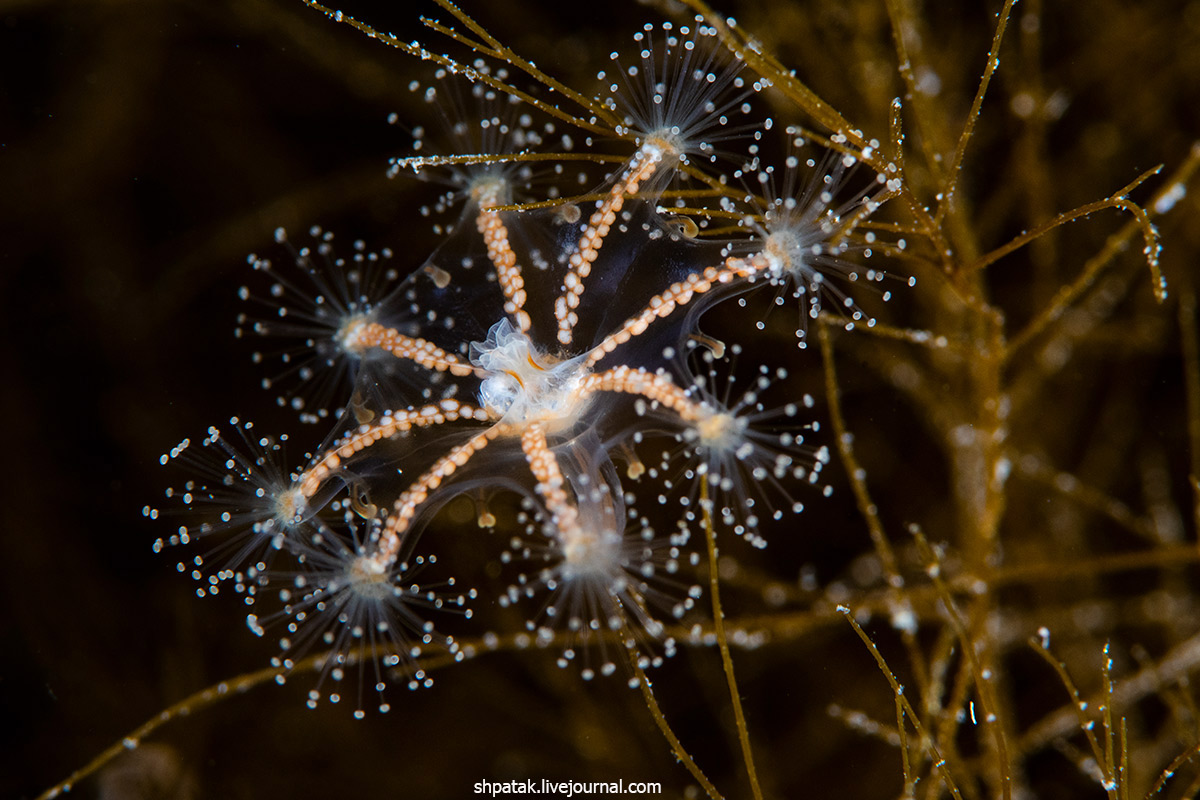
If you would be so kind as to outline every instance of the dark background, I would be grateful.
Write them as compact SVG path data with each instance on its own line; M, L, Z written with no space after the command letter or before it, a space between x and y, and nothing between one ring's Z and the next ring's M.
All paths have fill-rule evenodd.
M246 278L245 254L269 251L273 228L322 224L346 244L360 235L414 267L438 240L413 208L437 191L416 181L386 179L386 158L407 152L409 137L385 117L432 124L405 86L424 66L293 1L49 2L0 2L0 290L4 299L0 402L3 436L0 517L0 796L28 797L43 791L172 702L219 680L266 665L272 646L249 635L235 603L199 602L169 556L152 555L149 543L164 532L140 516L168 484L157 458L177 442L237 413L279 429L297 428L260 389L248 345L233 338L237 288ZM582 691L576 678L548 668L549 654L491 657L438 674L435 689L395 698L391 715L355 724L346 709L303 710L307 681L257 690L165 727L131 770L158 776L164 792L112 797L464 797L475 780L515 777L663 780L671 791L686 783L637 696L615 684ZM1070 110L1046 141L1057 168L1044 215L1104 196L1156 163L1178 164L1200 129L1200 2L1153 2L1136 11L1048 9L1043 19L1047 80L1069 94ZM748 656L744 680L769 688L750 692L751 724L781 792L832 796L849 773L864 797L895 793L900 766L893 749L847 733L824 716L829 702L863 705L870 685L887 718L887 691L851 633L813 633L796 652ZM848 117L882 129L882 108L869 99L896 91L883 11L863 2L844 12L825 6L750 5L738 17ZM634 25L661 17L644 6L507 2L467 8L503 40L573 86L584 87L611 49L626 48ZM736 745L710 732L727 719L718 661L684 657L659 680L664 708L710 775L736 795ZM1186 471L1175 308L1161 309L1169 330L1147 347L1146 414L1170 448L1168 466ZM969 97L990 38L991 14L930 8L934 46L973 56L945 74L946 93ZM896 455L907 446L903 409L864 399L877 389L850 366L851 411L859 422L900 419L893 452L881 446L879 471L941 476L946 466L932 451ZM1004 190L1002 160L987 157L1010 138L1001 102L1012 95L1022 57L1004 59L970 183L979 208ZM852 555L869 548L843 485L840 499L804 522L847 538L799 548L828 578L843 573ZM1173 279L1196 269L1197 225L1164 227ZM413 14L385 2L345 10L405 38L414 35ZM937 505L937 489L898 486L880 499L915 515ZM1030 272L1022 261L994 280L998 298L1020 297ZM1011 216L982 220L994 244L1016 231ZM1081 406L1097 383L1070 387ZM1033 308L1015 300L1008 309L1019 319ZM78 789L85 798L99 791L94 779Z

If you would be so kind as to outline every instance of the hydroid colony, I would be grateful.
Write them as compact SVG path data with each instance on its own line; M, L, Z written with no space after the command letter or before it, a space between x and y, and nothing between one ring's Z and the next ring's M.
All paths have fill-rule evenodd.
M556 650L556 662L588 678L610 674L646 690L645 670L685 644L719 644L733 685L717 594L714 538L770 548L779 531L805 536L794 515L825 492L821 470L838 449L874 539L880 585L872 602L905 642L916 673L929 666L923 708L913 709L898 688L896 731L845 713L848 725L902 747L906 789L921 781L956 796L968 774L1005 796L1020 777L994 681L1006 655L989 633L990 584L1012 459L1006 374L1011 355L1046 331L1078 295L1067 294L1010 339L973 273L1066 222L1108 207L1129 210L1159 290L1157 239L1146 212L1127 198L1146 176L1083 211L1067 213L968 264L955 227L960 171L1010 10L1006 5L965 132L944 168L914 166L898 101L889 142L871 139L813 96L751 41L713 15L642 30L633 57L614 54L594 96L566 87L504 46L448 4L454 24L427 23L478 56L457 61L423 45L395 41L333 11L327 13L428 62L438 72L418 86L435 119L391 169L450 185L430 210L458 216L428 259L355 245L344 252L325 231L277 237L294 258L251 258L258 282L247 281L242 333L270 337L263 349L268 388L303 421L328 427L324 445L311 454L287 453L284 436L234 420L170 451L172 510L146 510L171 528L158 545L194 578L198 595L234 593L247 603L247 627L281 644L275 668L282 679L306 656L328 652L309 703L347 698L357 715L397 707L389 684L427 685L427 656L471 657L478 637L508 636ZM830 328L873 328L879 337L929 350L930 371L959 364L968 421L946 428L955 469L960 563L915 532L907 569L884 535L848 436L826 440L811 397L789 389L789 373L768 360L783 326L792 352L825 348L830 404L836 391L827 341ZM863 309L907 282L912 257L953 300L934 333L881 326ZM775 89L827 134L772 120L762 109ZM474 561L443 557L449 537L504 543ZM715 339L701 330L704 313L739 309L746 324ZM956 730L980 710L977 766L956 750ZM477 525L453 527L438 512L463 496L476 504ZM520 630L494 630L483 623L495 605L519 612ZM913 561L926 568L936 600L909 589ZM746 768L757 795L745 724L732 692ZM918 626L942 626L927 665ZM1106 787L1120 776L1111 753L1097 760ZM906 740L905 727L923 718L942 727ZM971 589L938 583L947 560ZM677 741L671 747L711 794ZM952 397L941 411L948 421L959 411Z

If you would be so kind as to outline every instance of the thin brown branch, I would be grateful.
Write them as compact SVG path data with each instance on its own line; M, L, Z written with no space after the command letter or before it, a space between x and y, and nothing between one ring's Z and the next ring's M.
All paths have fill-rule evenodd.
M720 600L719 573L716 540L716 531L712 515L712 505L708 495L708 484L705 476L701 481L700 497L709 563L709 585L713 615L713 623L723 668L731 699L740 746L752 793L756 800L762 800L762 791L759 783L747 726L733 666L724 620L724 614Z

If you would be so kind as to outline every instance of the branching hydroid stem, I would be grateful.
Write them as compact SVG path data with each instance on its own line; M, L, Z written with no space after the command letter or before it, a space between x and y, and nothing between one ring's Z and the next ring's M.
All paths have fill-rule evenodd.
M51 800L69 792L81 781L96 773L124 753L135 749L152 734L167 723L208 707L232 695L239 695L265 684L282 682L279 668L274 666L247 673L209 686L188 696L165 709L93 758L89 763L72 773L68 778L39 795L36 800ZM297 661L289 672L296 673L322 670L335 652L322 652ZM461 655L443 652L421 658L419 663L421 669L432 670L460 661ZM507 649L516 647L511 637L493 649ZM370 648L364 648L362 653L352 656L356 659L368 653Z
M891 686L893 692L923 744L934 758L933 768L939 770L955 800L962 800L962 796L948 770L946 760L937 746L932 737L928 735L904 692L904 687L898 680L869 635L865 632L846 605L837 607L852 627L876 661L881 671Z
M976 688L984 713L984 723L992 732L998 761L1001 796L1007 800L1012 796L1012 778L1006 739L999 716L991 681L981 664L975 646L964 621L942 576L940 560L920 530L914 526L912 530L919 552L927 565L926 570L944 606L949 623L959 639L963 654L969 664L976 683Z
M477 35L487 41L487 47L472 43L456 31L444 27L432 20L421 18L425 24L451 38L462 41L475 50L502 60L523 71L547 87L572 100L609 125L614 127L620 122L608 109L593 99L574 90L543 72L531 62L521 57L504 45L473 19L448 0L434 0L438 5L445 9Z

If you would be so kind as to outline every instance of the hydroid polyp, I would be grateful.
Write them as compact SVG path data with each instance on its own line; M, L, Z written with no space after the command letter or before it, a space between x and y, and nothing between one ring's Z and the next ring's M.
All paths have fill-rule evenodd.
M333 234L313 225L301 242L293 242L283 228L275 230L275 241L287 249L292 264L281 267L269 259L250 255L246 262L269 282L264 291L261 279L238 288L238 297L254 308L239 314L234 335L263 337L271 342L271 348L254 352L253 361L264 364L274 373L261 381L264 389L277 392L276 403L295 409L303 422L318 423L341 411L342 393L352 383L362 359L373 356L370 348L364 347L358 338L365 326L377 321L377 309L400 280L391 249L368 250L363 240L353 242L351 257L336 254Z

